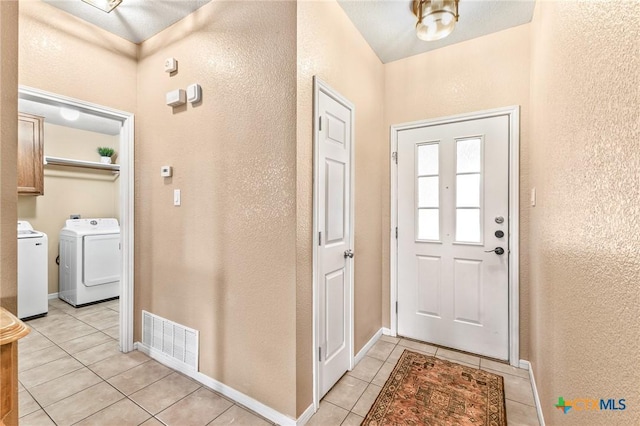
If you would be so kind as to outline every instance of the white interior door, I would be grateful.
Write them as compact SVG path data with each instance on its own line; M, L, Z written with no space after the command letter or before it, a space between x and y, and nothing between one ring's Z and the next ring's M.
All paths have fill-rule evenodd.
M352 207L351 178L352 108L338 101L323 91L318 91L318 125L316 137L317 149L316 167L317 189L317 263L316 268L317 272L318 324L319 396L323 396L350 367L352 352L351 331L352 259L351 248L352 235L351 211Z
M508 279L509 181L509 120L506 115L402 130L398 134L398 334L445 346L504 360L509 358L508 310L509 283Z

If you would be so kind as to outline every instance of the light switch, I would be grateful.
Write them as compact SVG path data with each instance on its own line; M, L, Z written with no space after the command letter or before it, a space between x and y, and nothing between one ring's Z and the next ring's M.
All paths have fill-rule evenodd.
M179 189L175 189L174 192L174 206L180 206L181 204L181 192Z
M530 198L531 206L534 207L536 206L536 188L532 188L531 191L531 196Z

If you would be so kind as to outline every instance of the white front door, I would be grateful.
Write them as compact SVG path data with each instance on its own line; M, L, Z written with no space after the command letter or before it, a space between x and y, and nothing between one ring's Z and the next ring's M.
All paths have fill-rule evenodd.
M320 397L324 395L350 367L352 354L351 329L352 262L350 255L352 234L351 213L352 205L351 180L352 108L340 102L321 89L317 94L318 106L317 110L318 124L316 137L317 149L316 168L317 190L316 198L317 202L317 270L318 322L317 327L318 333L319 387Z
M398 334L448 347L505 360L509 358L508 309L509 284L508 277L509 235L509 119L506 115L400 130L398 136Z

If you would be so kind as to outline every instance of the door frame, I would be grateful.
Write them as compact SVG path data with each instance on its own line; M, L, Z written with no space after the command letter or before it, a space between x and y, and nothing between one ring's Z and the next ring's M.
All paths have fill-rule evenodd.
M318 351L319 321L318 260L318 249L317 236L319 231L318 226L319 202L318 198L319 194L319 130L318 126L319 120L319 96L321 92L325 94L344 106L350 111L351 125L350 172L350 190L351 202L349 207L350 211L350 229L349 246L354 250L355 224L355 120L355 106L316 75L313 79L313 120L312 124L313 142L313 223L312 244L313 250L312 273L312 315L313 329L312 333L313 383L313 398L314 412L319 408L320 398L320 391ZM354 364L354 278L355 262L353 262L350 269L350 312L348 317L349 325L349 370L353 370Z
M120 189L120 220L122 251L122 273L120 282L119 343L121 352L131 352L134 348L133 335L134 275L134 114L73 98L26 86L19 85L18 95L40 103L55 103L90 112L123 123L119 135Z
M418 121L394 125L390 126L390 143L392 156L390 160L391 200L390 215L391 219L390 238L390 330L392 336L396 336L398 321L397 308L398 280L397 262L398 256L398 241L396 235L396 229L398 225L398 167L395 161L395 157L398 149L398 133L403 130L454 123L464 121L502 116L507 116L509 125L509 255L508 263L509 269L508 277L509 285L508 304L509 364L519 368L519 226L519 173L520 127L519 123L520 105L506 107Z

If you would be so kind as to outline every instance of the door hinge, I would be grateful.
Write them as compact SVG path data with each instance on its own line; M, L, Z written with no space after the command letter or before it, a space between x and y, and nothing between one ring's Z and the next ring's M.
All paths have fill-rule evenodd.
M396 227L395 230L395 238L398 239L398 227Z
M395 307L396 315L398 312L398 303L396 300Z
M320 247L322 244L322 235L320 231L318 234L318 243Z
M392 155L392 159L396 162L394 163L398 164L398 152L393 152Z
M319 121L318 125L319 127L319 131L322 131L322 118L323 117L319 116Z
M322 360L322 355L321 357L322 351L320 346L318 349L318 361L321 362Z

